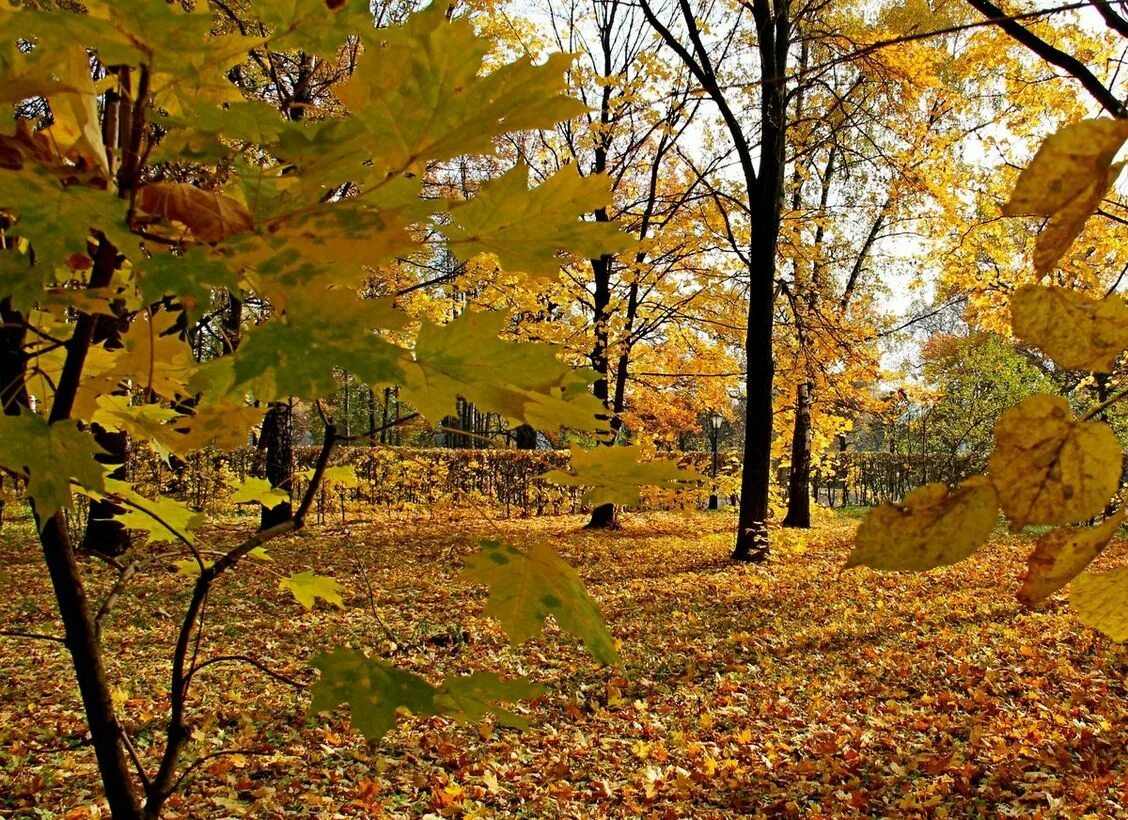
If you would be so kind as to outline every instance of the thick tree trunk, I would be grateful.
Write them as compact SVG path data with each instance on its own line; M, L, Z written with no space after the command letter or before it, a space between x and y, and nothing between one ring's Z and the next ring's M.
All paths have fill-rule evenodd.
M752 232L748 256L750 289L746 345L747 364L745 437L741 494L736 541L732 556L734 560L760 562L768 557L769 537L767 526L771 472L771 450L773 423L773 386L774 378L773 333L778 241L783 203L787 114L787 56L791 38L788 0L773 3L766 0L754 0L752 7L758 35L757 49L761 67L761 137L758 173L748 174ZM734 137L741 127L734 120L727 122Z
M292 486L292 408L288 402L275 402L270 404L263 421L259 447L265 452L264 474L273 487L289 492ZM260 530L265 530L292 519L292 507L290 502L286 501L272 508L261 507Z
M796 395L796 413L791 451L791 463L789 477L789 492L787 513L782 523L784 527L810 528L810 496L809 492L811 460L811 407L813 396L813 384L808 382L797 386Z

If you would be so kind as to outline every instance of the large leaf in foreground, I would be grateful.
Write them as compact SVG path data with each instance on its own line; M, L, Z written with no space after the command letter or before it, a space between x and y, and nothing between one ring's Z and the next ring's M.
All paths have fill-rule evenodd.
M1010 199L1003 209L1005 215L1036 215L1050 217L1049 222L1038 238L1034 252L1034 265L1038 274L1050 271L1080 233L1087 219L1096 209L1118 176L1123 163L1113 165L1112 161L1128 136L1128 120L1100 118L1085 120L1066 126L1045 140L1030 163L1021 174Z
M345 703L350 705L352 726L370 740L377 740L393 727L397 710L403 707L417 714L433 714L434 688L422 677L345 648L339 648L330 653L316 656L310 661L311 665L320 670L322 674L312 687L311 713L325 712Z
M489 586L491 592L483 613L497 618L514 645L541 634L546 618L551 614L561 628L581 638L590 653L605 664L613 664L619 661L615 646L597 605L588 594L575 569L557 555L551 547L542 542L534 543L525 554L510 545L497 541L483 541L479 553L466 561L461 579Z
M1128 641L1128 566L1104 573L1083 573L1073 580L1071 587L1071 603L1081 620L1117 642Z
M632 505L640 503L640 488L644 486L658 486L673 490L703 480L702 476L694 472L680 469L672 460L640 461L641 449L636 446L597 447L587 451L573 445L570 457L570 471L552 470L537 477L544 480L563 485L585 487L584 502L593 505L612 503Z
M608 178L598 175L583 177L573 168L566 167L532 190L528 188L528 169L519 164L500 177L485 183L473 199L452 209L451 224L443 229L462 257L482 253L494 253L504 270L554 278L560 273L561 261L556 254L566 250L589 258L630 248L631 240L614 222L583 221L578 216L606 206L611 198Z
M1110 373L1117 358L1128 346L1128 306L1120 296L1114 295L1104 299L1094 299L1070 289L1029 285L1019 289L1011 299L1012 322L1015 335L1042 350L1063 368Z
M494 672L482 671L468 676L449 676L444 679L443 686L436 694L435 702L437 710L453 717L461 723L474 722L482 719L488 714L494 715L500 725L523 729L528 727L528 721L511 711L495 706L496 702L508 702L536 697L544 692L543 687L522 678L503 680Z
M41 527L62 507L69 507L71 502L70 479L74 479L84 487L97 491L104 490L103 466L93 457L101 451L90 432L79 430L75 421L63 420L49 425L44 418L25 411L19 416L0 416L0 467L28 478L28 493L33 501Z
M1076 421L1066 400L1059 396L1039 393L1002 413L995 430L995 450L989 461L989 475L996 488L1002 510L1017 528L1030 524L1060 524L1084 520L1101 512L1117 488L1121 474L1122 450L1107 423Z
M970 556L987 540L998 519L995 490L986 478L977 475L950 491L943 483L933 483L917 488L899 504L887 504L869 511L858 530L855 546L847 561L847 568L861 565L884 571L923 571L956 563Z
M559 348L555 345L504 341L498 337L507 320L503 313L468 311L446 325L423 324L417 336L414 363L405 367L404 398L435 424L456 411L456 397L461 396L483 411L497 413L517 423L526 423L538 429L553 429L562 426L591 431L599 426L596 416L603 412L602 404L583 388L591 382L587 371L577 371L558 359Z
M1121 511L1095 527L1061 527L1040 538L1028 560L1028 569L1018 596L1019 600L1027 606L1032 606L1044 600L1067 584L1090 564L1105 548L1114 536L1125 518L1125 512Z
M479 721L488 714L494 715L499 724L524 729L528 724L521 716L494 704L539 696L543 688L522 678L505 681L492 672L477 672L468 676L447 675L441 687L435 687L419 675L399 669L380 660L367 657L360 652L342 647L312 659L310 663L322 673L313 686L310 711L316 714L346 703L350 705L352 725L369 740L377 740L394 725L397 711L404 708L417 715L447 715L462 723Z

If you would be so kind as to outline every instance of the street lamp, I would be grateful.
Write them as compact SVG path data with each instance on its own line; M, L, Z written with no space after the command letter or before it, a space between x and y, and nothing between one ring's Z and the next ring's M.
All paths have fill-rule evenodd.
M713 412L708 417L712 458L711 466L712 488L708 506L708 510L717 510L719 507L716 481L718 468L718 444L719 432L724 418L719 413Z

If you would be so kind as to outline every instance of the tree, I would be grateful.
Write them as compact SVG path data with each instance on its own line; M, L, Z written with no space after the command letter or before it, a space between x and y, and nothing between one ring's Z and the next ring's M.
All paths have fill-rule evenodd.
M675 16L686 34L683 41L646 0L640 5L649 23L688 70L718 110L738 160L746 200L742 204L752 229L745 248L738 252L746 272L749 292L744 350L746 407L743 469L734 559L744 561L764 561L768 554L769 542L767 526L771 472L774 361L773 336L777 259L786 166L787 90L789 53L792 42L791 3L756 0L742 5L740 14L721 45L721 55L727 51L739 26L739 17L748 11L753 18L759 74L753 84L759 100L758 140L736 114L736 108L705 41L699 14L687 0L677 0Z
M499 314L472 313L444 327L425 322L401 345L408 319L387 301L363 299L366 268L419 250L419 226L436 226L467 257L487 250L515 268L543 275L566 249L585 254L619 242L614 228L574 220L608 195L605 182L564 172L531 191L520 168L485 186L474 200L422 197L421 168L467 153L490 152L497 136L516 128L544 128L581 110L562 90L563 57L537 67L526 59L483 71L484 49L468 25L434 6L392 29L375 31L367 3L256 3L243 10L258 23L237 34L218 24L207 8L135 1L85 4L85 11L40 11L0 4L0 26L20 38L0 43L0 101L14 105L35 98L52 113L51 126L37 130L24 118L0 138L0 212L5 224L0 279L4 319L5 416L0 417L0 467L26 483L107 798L115 817L156 817L178 785L193 744L193 686L199 670L223 659L203 636L209 590L271 541L301 528L333 448L343 437L328 414L318 463L292 517L229 546L201 547L203 516L172 499L144 497L126 482L104 475L91 423L178 454L241 444L262 413L247 398L275 404L295 396L314 403L335 392L338 367L371 386L394 382L429 418L440 418L462 397L518 423L599 430L586 376L561 363L553 346L501 342ZM141 751L129 740L113 698L100 636L117 595L170 544L184 556L178 565L192 589L171 655L168 713L162 740ZM393 722L396 708L470 718L460 703L512 700L535 692L528 684L479 675L448 679L441 687L341 647L312 659L322 674L314 690L314 712L351 702L354 724L375 738ZM513 592L541 588L559 625L580 635L598 659L615 662L614 648L596 609L571 570L545 545L526 553L493 542L482 547L487 567L506 561L511 572L490 575L491 606L516 641L537 632L548 611ZM359 44L357 70L337 95L349 112L312 122L280 117L272 106L243 97L229 74L252 54L308 54L330 61ZM63 515L74 491L122 506L121 524L144 535L114 566L120 575L107 596L95 606ZM250 295L271 309L217 356L198 363L188 329L206 306L230 293ZM303 606L340 599L334 579L296 571L281 583ZM103 139L107 94L123 100L117 124L122 151ZM101 315L129 319L118 347L95 337ZM249 482L241 496L272 507L278 489ZM92 82L90 54L116 70L101 87Z

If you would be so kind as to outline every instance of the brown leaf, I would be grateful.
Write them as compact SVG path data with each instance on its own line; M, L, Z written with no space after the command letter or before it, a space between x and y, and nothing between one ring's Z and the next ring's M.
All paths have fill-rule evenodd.
M205 191L188 183L160 182L143 186L138 191L138 204L142 210L149 214L185 224L195 239L209 244L219 242L233 235L254 229L253 219L249 211L241 202L218 192Z

